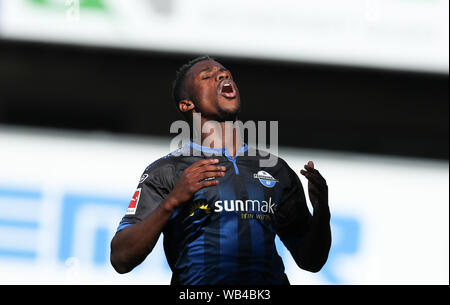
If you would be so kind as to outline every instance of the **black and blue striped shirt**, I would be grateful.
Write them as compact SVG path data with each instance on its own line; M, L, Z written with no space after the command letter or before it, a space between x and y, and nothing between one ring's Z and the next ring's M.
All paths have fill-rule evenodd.
M172 190L184 170L198 160L213 156L220 160L219 165L227 167L225 176L216 178L220 181L218 185L200 189L190 201L185 203L178 208L164 228L164 249L170 267L173 273L171 284L287 284L288 280L284 272L284 266L275 246L276 233L290 251L300 245L312 216L308 210L302 185L296 173L280 157L274 167L261 167L261 153L255 149L256 154L249 154L248 146L244 144L233 159L226 149L207 148L191 142L190 144L152 163L143 173L126 214L119 225L118 231L142 220L154 210Z

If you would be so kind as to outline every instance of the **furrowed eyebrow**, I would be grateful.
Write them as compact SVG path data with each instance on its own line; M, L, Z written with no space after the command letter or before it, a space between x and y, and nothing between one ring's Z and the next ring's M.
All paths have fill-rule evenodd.
M201 74L203 73L212 72L213 70L214 69L210 67L206 67L204 68L198 72L197 76L203 75ZM223 67L221 68L219 68L218 71L222 72L227 71L225 72L230 72L231 75L231 72L227 69Z
M212 70L210 67L207 67L199 71L199 74L203 72L208 72Z
M208 72L212 71L212 68L210 67L206 67L199 71L199 75L200 74L204 72ZM228 71L229 73L229 70L223 67L218 70L220 71Z

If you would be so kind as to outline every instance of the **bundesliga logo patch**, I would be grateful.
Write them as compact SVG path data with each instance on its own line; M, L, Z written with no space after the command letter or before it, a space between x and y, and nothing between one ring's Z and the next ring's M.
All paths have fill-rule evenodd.
M258 171L258 173L253 175L255 179L258 179L263 186L271 188L279 181L265 171Z
M138 188L135 192L131 200L127 210L126 213L126 215L134 215L136 211L139 201L141 190L141 188Z

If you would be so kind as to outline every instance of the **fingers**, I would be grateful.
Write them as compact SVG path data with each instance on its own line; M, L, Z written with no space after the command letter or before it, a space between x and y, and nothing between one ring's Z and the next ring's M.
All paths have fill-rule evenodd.
M225 176L226 166L215 165L220 161L217 159L204 159L199 161L198 161L185 170L184 175L191 183L194 183L196 188L200 186L196 184L206 179L211 178L221 177ZM208 183L205 185L214 185L215 183Z
M214 165L207 164L200 167L196 168L189 173L191 175L198 175L205 172L214 171L226 171L226 167L224 166L222 166Z
M315 184L313 185L319 186L326 185L326 182L324 178L317 172L316 173L302 170L299 172L306 177L310 183Z
M210 159L203 159L194 163L185 170L187 172L195 171L197 169L205 165L209 165L218 163L219 161L218 159L214 158Z
M187 189L189 191L190 195L191 196L199 190L205 187L210 186L218 185L220 180L214 179L216 176L212 179L207 179L213 176L207 177L203 176L206 178L198 177L198 176L188 180ZM221 173L217 175L220 177Z
M204 166L188 174L187 177L191 179L196 182L200 182L205 179L209 178L224 177L225 173L226 167L222 166Z
M197 179L199 179L199 181L209 178L216 177L221 177L225 176L225 172L221 171L211 171L207 172L204 172L197 175Z
M319 171L318 170L314 168L314 163L311 161L309 161L305 166L304 164L304 168L309 172L314 173L319 173Z
M217 159L204 159L199 161L198 161L193 164L183 172L187 175L196 175L202 172L209 171L225 171L227 167L215 165L213 165L218 163L220 161Z
M219 159L215 158L203 159L196 162L184 170L171 193L177 200L180 204L190 200L197 191L205 187L219 185L219 180L215 177L222 177L225 175L226 167L217 165L219 163Z
M326 181L325 180L317 169L314 168L314 164L311 160L303 167L307 170L300 170L300 173L308 179L308 181L318 187L326 185Z
M206 187L218 185L219 184L219 180L213 179L211 180L203 180L195 184L194 188L194 192L195 192L201 189Z
M206 180L208 181L203 181L199 183L199 189L206 187L217 185L219 184L219 181L217 180Z

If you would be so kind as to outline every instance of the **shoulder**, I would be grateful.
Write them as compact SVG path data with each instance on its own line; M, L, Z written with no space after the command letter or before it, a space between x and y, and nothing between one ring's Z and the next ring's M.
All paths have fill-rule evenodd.
M180 157L182 157L185 149L184 147L176 150L154 161L147 166L141 178L141 182L149 177L156 178L161 177L165 177L167 178L173 176L177 162L178 162Z
M248 146L247 155L252 156L258 161L261 168L265 168L269 169L270 168L275 171L284 171L282 170L288 171L292 171L287 162L281 157L275 153L272 153L266 150L259 149L252 146Z

